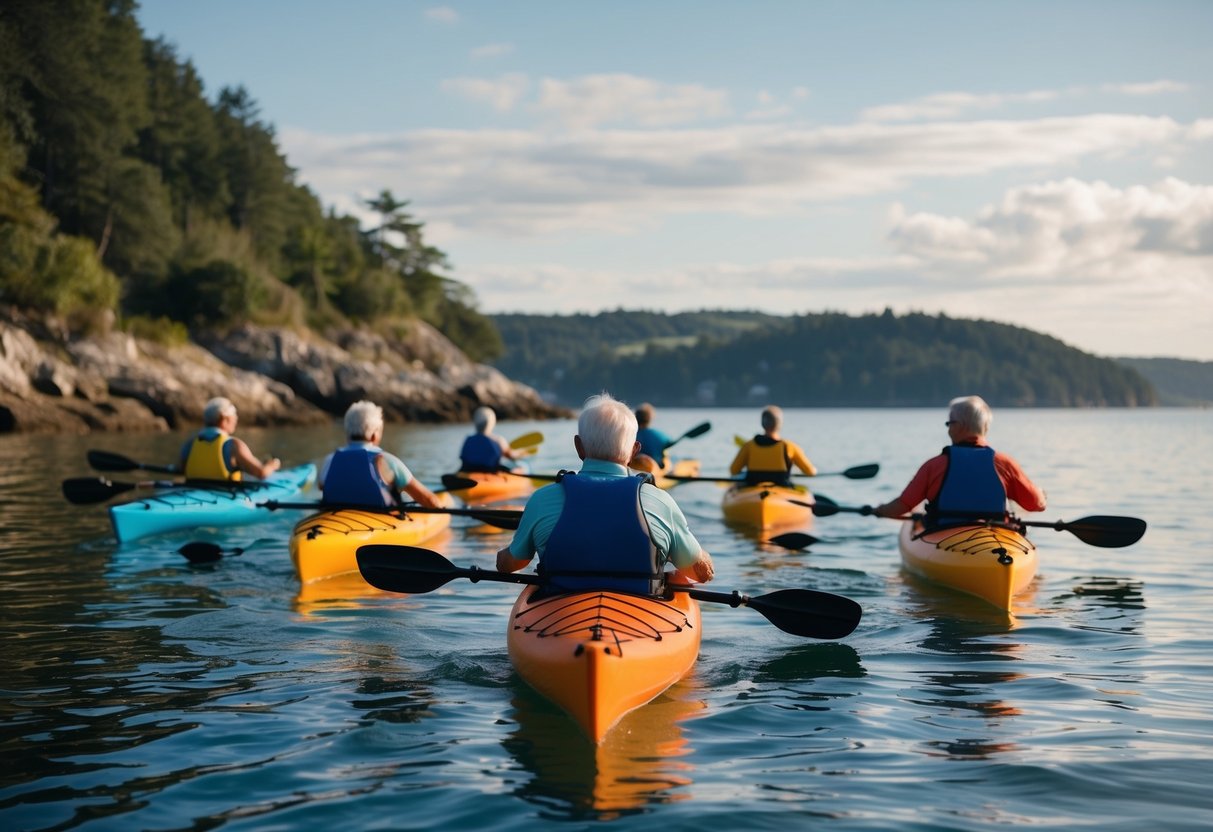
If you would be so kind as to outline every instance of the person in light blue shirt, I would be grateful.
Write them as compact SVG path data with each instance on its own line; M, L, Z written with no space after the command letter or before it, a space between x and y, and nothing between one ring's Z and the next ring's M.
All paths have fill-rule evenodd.
M594 506L568 504L568 493L595 493L596 488L569 490L563 483L557 483L541 488L530 497L512 541L497 553L497 569L509 573L524 568L538 554L542 573L548 546L554 535L561 540L560 564L565 574L573 574L568 562L584 552L585 559L594 561L583 574L604 574L611 570L608 562L616 548L628 563L618 569L635 578L644 572L644 553L636 551L646 545L637 541L637 530L651 547L653 567L673 566L680 581L709 582L715 574L712 560L691 532L684 514L670 495L649 483L632 486L638 496L629 504L626 497L603 502L619 515L609 517L594 530L595 523L569 522L571 517L594 519ZM579 482L615 480L623 492L635 478L626 465L636 454L636 417L628 407L605 393L587 400L580 415L573 447L584 464L574 476ZM602 529L620 528L618 540L603 539Z
M379 447L384 431L383 409L369 401L358 401L348 407L343 422L349 444L328 455L323 461L318 481L325 502L387 507L396 506L402 493L424 506L435 507L440 504L436 496L414 477L403 461Z

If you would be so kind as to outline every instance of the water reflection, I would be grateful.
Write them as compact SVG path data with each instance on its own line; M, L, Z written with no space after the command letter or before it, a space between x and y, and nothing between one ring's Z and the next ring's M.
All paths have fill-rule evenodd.
M643 811L646 807L688 799L693 769L683 758L692 752L680 724L707 707L686 679L655 700L626 715L597 746L579 732L569 716L528 688L521 688L513 701L518 728L502 743L506 750L531 777L515 789L515 795L545 808L544 818L566 820L587 819L606 820Z

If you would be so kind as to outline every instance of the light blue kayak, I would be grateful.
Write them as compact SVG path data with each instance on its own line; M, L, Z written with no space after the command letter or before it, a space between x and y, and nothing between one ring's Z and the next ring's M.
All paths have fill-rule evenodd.
M246 484L234 483L230 486L200 487L172 487L158 489L148 497L110 507L109 512L117 539L124 542L158 534L201 527L218 527L248 524L270 519L271 513L255 504L271 499L289 500L314 483L317 473L316 466L310 463L272 473L266 480Z

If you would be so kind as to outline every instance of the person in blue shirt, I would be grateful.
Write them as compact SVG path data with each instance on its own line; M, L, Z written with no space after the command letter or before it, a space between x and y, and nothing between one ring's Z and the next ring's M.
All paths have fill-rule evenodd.
M667 471L669 467L669 461L666 451L673 442L672 438L660 430L651 426L656 412L651 404L643 403L634 410L638 428L636 438L640 449L630 462L629 467L641 471L646 471L655 475Z
M462 472L497 472L503 470L514 470L509 466L503 464L503 460L516 460L525 454L514 449L501 437L492 433L496 423L495 411L486 406L482 406L473 411L473 422L476 432L465 439L460 454Z
M573 447L583 464L578 473L565 473L561 481L537 490L528 501L511 543L497 553L497 569L508 573L520 570L539 554L539 573L558 589L575 590L590 588L658 594L665 566L674 566L678 581L710 581L714 575L713 561L691 532L684 515L670 495L651 484L651 477L634 475L627 467L638 449L636 417L628 407L605 393L587 400L580 415Z
M434 494L414 477L402 460L378 447L383 438L384 422L382 408L372 402L363 400L350 405L344 417L343 423L349 443L328 455L322 464L318 481L325 503L364 505L370 507L394 507L403 492L423 506L437 507L439 502Z

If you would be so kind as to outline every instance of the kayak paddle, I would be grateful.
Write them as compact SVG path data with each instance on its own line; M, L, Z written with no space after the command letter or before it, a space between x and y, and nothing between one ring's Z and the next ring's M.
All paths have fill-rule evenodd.
M788 532L771 537L767 542L790 550L803 550L820 541L820 539L808 534L800 532Z
M518 510L445 507L426 507L411 502L391 507L382 507L343 503L326 503L317 501L297 502L282 502L275 499L257 503L257 507L273 511L284 509L312 510L318 512L338 510L354 510L395 515L420 514L448 514L454 516L464 516L474 518L485 524L512 530L518 528L522 512Z
M86 455L90 466L100 471L115 472L124 472L138 470L143 470L162 473L179 473L174 467L155 465L138 462L122 455L100 450L89 450Z
M539 445L543 443L544 439L544 435L538 431L521 435L517 437L509 443L510 447L515 450L528 449L531 454L537 451Z
M1123 516L1095 515L1081 518L1072 522L1060 521L1052 522L1015 519L1010 524L1028 527L1051 528L1058 531L1068 531L1089 545L1104 548L1121 548L1129 546L1141 539L1147 529L1147 522L1139 518ZM842 506L821 495L817 495L813 511L816 516L831 516L839 512L873 515L873 506L850 507ZM893 519L910 519L906 518L888 518Z
M196 488L223 491L237 490L250 486L262 484L262 481L234 481L212 480L115 482L103 477L93 478L73 478L62 481L62 490L65 497L71 503L84 505L104 502L123 493L138 489L181 488Z
M698 437L710 431L711 427L711 422L704 422L690 429L683 434L667 443L664 448L667 450L679 442L685 439Z
M851 479L869 479L876 476L880 467L878 463L871 463L852 467L842 471L819 473L812 477L841 476ZM743 483L746 479L740 476L720 477L688 476L681 476L667 475L665 479L690 482L696 481L732 483ZM811 475L797 473L793 475L798 478L807 478Z
M851 633L860 621L862 610L858 603L843 596L807 589L786 589L755 597L746 596L735 591L731 593L713 592L679 584L669 584L667 590L687 593L697 600L752 608L781 630L795 635L825 639L841 638ZM524 584L543 584L543 579L532 573L506 573L474 566L466 568L458 567L436 551L416 547L376 544L358 547L356 556L362 575L372 586L389 591L413 594L429 592L457 578L467 578L474 583L482 580Z

